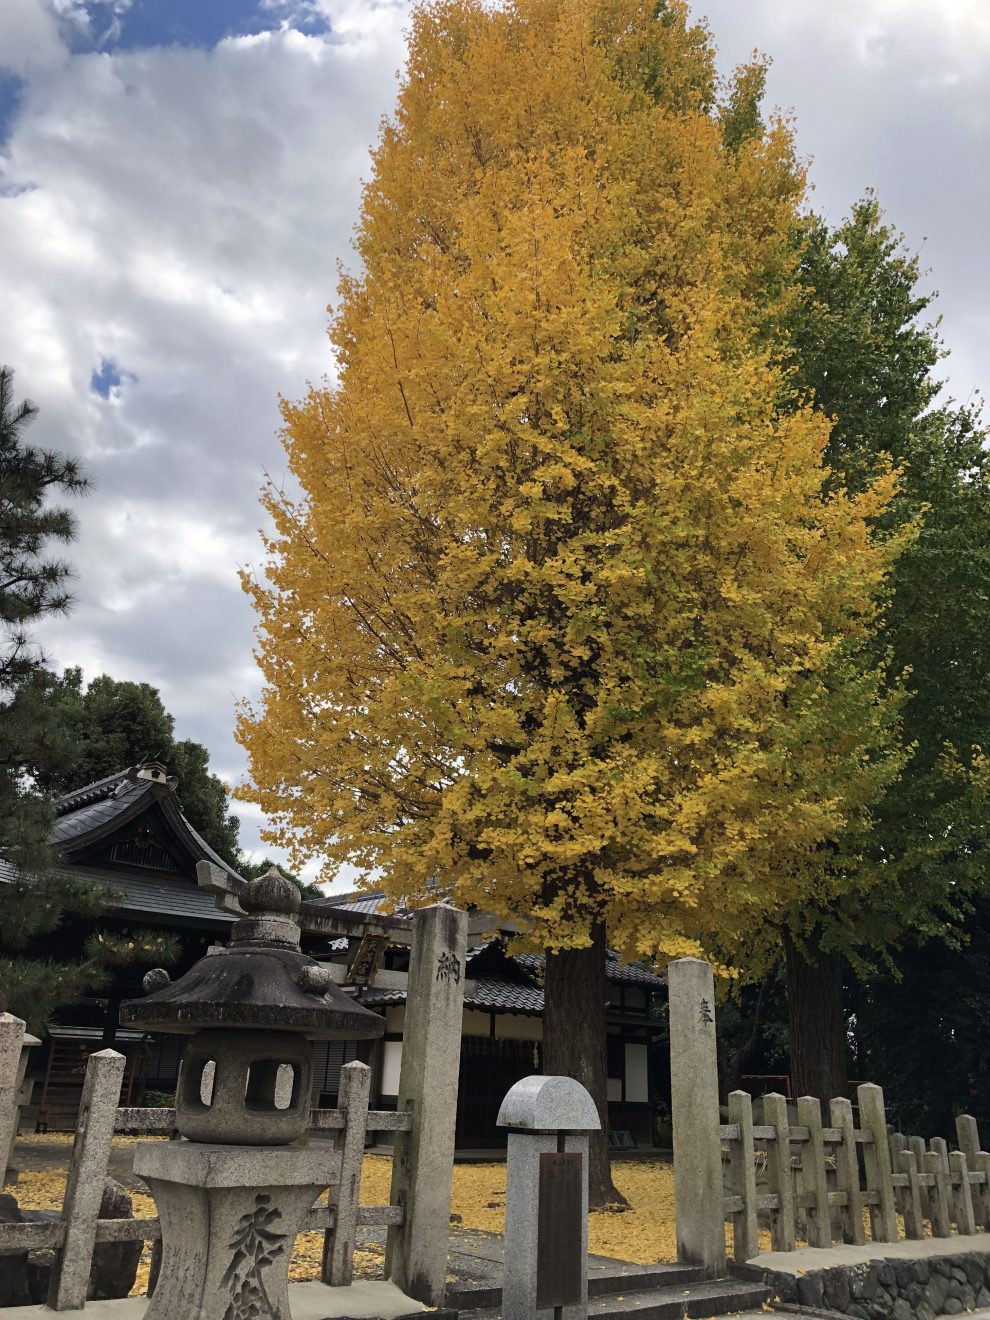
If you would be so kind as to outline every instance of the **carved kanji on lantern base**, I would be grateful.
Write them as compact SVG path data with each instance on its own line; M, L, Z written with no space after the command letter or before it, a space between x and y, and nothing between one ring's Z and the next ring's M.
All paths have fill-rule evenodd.
M270 1147L262 1150L191 1142L142 1144L137 1150L133 1167L149 1186L161 1216L163 1236L162 1268L145 1320L256 1320L260 1317L288 1318L287 1269L294 1241L315 1201L336 1171L324 1151L302 1147Z

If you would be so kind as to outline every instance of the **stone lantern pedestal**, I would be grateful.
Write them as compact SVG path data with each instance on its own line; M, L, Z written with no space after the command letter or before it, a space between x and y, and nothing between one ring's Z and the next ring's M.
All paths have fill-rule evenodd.
M144 1320L254 1320L258 1317L289 1318L287 1270L295 1239L319 1194L338 1178L339 1154L305 1147L248 1147L179 1141L138 1144L133 1170L143 1178L155 1200L162 1223L163 1253L160 1275Z

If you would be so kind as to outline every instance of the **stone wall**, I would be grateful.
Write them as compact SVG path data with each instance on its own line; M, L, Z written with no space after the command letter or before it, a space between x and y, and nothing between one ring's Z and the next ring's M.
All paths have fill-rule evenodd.
M939 1316L959 1314L975 1308L990 1307L990 1254L972 1252L910 1259L880 1259L869 1262L812 1271L799 1276L753 1266L737 1268L738 1273L764 1280L783 1302L863 1320L932 1320Z

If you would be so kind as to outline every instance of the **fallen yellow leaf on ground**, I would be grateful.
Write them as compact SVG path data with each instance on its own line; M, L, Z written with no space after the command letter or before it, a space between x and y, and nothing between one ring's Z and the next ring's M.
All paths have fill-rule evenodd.
M630 1203L627 1211L603 1210L589 1216L589 1245L591 1252L642 1264L676 1259L672 1166L663 1160L617 1162L613 1167L614 1183ZM451 1210L453 1226L501 1234L504 1228L506 1166L497 1162L457 1165L454 1169ZM61 1209L67 1175L65 1169L21 1172L15 1192L24 1209ZM386 1205L389 1200L392 1161L389 1155L366 1154L362 1171L361 1200L362 1205ZM300 1281L319 1277L322 1254L322 1233L310 1232L298 1236L290 1266L290 1279ZM381 1277L385 1258L381 1249L372 1245L355 1251L355 1277ZM132 1196L135 1217L152 1217L157 1213L152 1197L135 1192ZM146 1243L134 1292L146 1291L151 1254L151 1244ZM135 1138L115 1137L115 1145L131 1144Z

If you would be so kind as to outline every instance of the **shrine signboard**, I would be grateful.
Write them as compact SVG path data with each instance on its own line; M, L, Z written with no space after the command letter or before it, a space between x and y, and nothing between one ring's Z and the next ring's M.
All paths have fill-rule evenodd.
M545 1152L540 1154L537 1250L537 1308L575 1305L581 1301L582 1256L584 1239L582 1230L584 1161L581 1152Z

